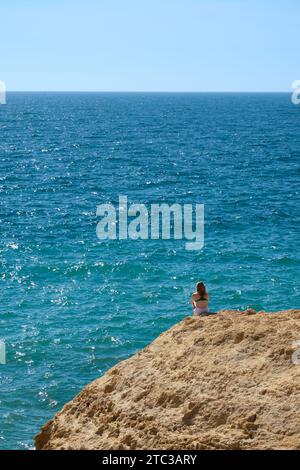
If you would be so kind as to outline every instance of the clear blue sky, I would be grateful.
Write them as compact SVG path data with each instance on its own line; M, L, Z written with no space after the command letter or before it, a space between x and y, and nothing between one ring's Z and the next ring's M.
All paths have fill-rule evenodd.
M300 34L300 0L50 0L2 0L0 7L0 80L5 80L8 90L165 91L290 91L291 82L300 78L299 42Z

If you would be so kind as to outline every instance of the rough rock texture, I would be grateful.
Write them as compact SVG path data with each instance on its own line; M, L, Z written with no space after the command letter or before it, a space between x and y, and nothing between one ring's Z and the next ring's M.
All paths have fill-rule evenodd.
M215 316L187 318L161 335L151 344L143 350L109 370L104 376L90 384L43 427L36 439L36 449L228 449L300 449L300 365L294 364L300 357L293 342L300 339L300 310L290 310L282 312L268 313L251 311L243 315L236 311L221 311Z

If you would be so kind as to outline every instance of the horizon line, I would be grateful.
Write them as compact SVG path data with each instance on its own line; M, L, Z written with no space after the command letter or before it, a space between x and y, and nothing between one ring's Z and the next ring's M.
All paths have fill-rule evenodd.
M6 93L212 93L216 94L221 93L287 93L287 94L292 92L292 89L288 91L286 90L273 90L275 91L267 90L245 90L241 91L233 90L222 90L216 91L212 90L208 91L186 90L6 90Z

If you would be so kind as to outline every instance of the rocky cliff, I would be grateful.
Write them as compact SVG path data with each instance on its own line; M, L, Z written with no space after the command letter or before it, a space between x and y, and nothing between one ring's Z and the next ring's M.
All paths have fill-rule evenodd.
M103 376L90 384L51 420L45 424L36 438L36 449L244 449L300 449L300 355L294 342L300 339L300 309L272 313L242 314L237 311L222 311L214 316L187 318L161 335L151 344L131 358L116 365Z

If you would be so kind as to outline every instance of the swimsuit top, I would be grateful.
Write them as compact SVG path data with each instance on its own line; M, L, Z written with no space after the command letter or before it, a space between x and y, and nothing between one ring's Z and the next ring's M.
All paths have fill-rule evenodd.
M201 297L198 299L196 300L195 298L194 302L196 302L196 303L200 301L208 301L208 299L202 296L203 297Z

